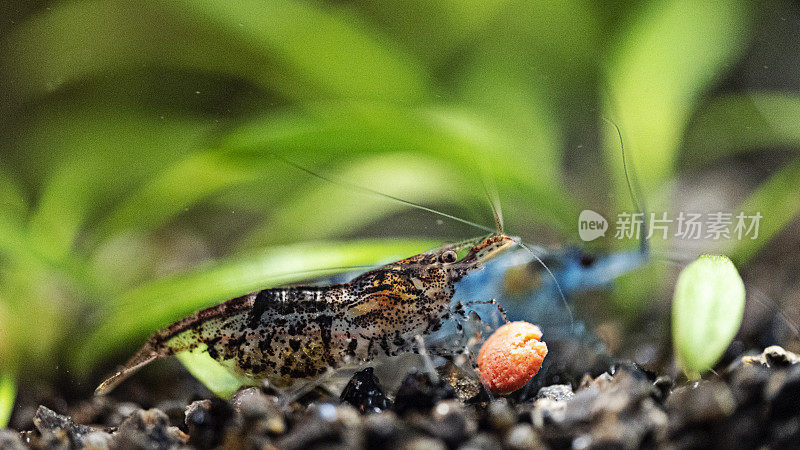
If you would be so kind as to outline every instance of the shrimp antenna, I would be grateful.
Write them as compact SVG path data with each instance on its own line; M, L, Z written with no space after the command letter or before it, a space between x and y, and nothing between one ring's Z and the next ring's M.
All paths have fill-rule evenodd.
M800 341L800 330L798 327L796 322L792 320L776 302L772 300L761 290L754 288L747 289L751 293L750 297L763 306L773 309L793 335Z
M644 195L633 165L632 160L629 164L624 147L624 142L620 127L614 122L606 117L602 117L603 120L610 124L615 128L619 141L623 167L626 182L632 202L637 211L642 213L643 221L640 231L640 253L643 255L649 255L650 249L650 245L647 236L648 221L647 216L647 209Z
M569 315L570 321L570 328L571 332L574 332L574 327L575 323L573 311L568 302L561 286L554 274L546 264L532 249L527 246L520 240L517 243L520 247L530 252L537 261L547 272L554 282L561 300Z
M489 173L485 170L479 170L482 182L483 191L491 207L496 228L498 234L504 234L504 224L500 198L495 184ZM482 168L477 158L473 158L476 167L480 169Z
M478 229L492 233L496 233L495 229L443 212L434 209L426 206L359 185L325 176L291 161L276 154L272 154L273 157L292 167L315 177L334 184L363 192L372 195L383 197L411 207L435 214L455 221L460 222Z
M493 182L488 177L484 177L483 188L484 186L484 192L491 206L497 231L500 234L504 234L504 224L502 211L499 194Z

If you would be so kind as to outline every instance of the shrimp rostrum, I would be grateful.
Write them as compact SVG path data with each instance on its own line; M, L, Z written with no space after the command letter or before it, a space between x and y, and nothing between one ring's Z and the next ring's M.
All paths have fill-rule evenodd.
M137 370L153 361L183 351L204 350L229 370L254 382L265 381L278 388L290 386L299 380L312 380L334 369L370 361L380 356L394 356L412 348L416 335L424 337L438 330L449 314L451 301L455 293L455 283L516 242L501 233L463 244L448 245L434 251L418 254L367 272L346 283L317 287L270 288L248 294L200 311L161 330L151 337L132 359L97 388L97 394L106 394ZM459 259L459 250L467 250L466 255Z

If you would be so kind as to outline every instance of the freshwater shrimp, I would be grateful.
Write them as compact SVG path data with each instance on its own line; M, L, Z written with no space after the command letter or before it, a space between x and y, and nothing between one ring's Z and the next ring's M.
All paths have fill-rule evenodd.
M122 368L101 383L96 390L97 394L106 394L139 369L153 361L184 351L202 349L232 372L254 381L266 381L277 388L290 387L298 380L312 380L332 370L353 364L368 362L381 355L394 356L410 348L416 336L426 336L438 330L448 317L456 283L517 242L504 234L494 234L482 239L460 244L446 245L435 251L418 254L364 273L349 282L325 286L274 288L251 293L200 311L157 332L144 345ZM468 249L466 255L459 259L458 251Z

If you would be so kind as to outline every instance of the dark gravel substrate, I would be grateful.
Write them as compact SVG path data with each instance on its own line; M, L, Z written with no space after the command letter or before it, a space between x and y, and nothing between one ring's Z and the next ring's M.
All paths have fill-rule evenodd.
M559 448L800 448L800 358L773 346L756 358L744 358L720 376L676 388L670 379L657 376L631 363L618 364L596 378L586 376L575 389L568 385L548 385L526 400L492 398L478 385L460 382L455 388L444 376L434 381L426 374L410 373L392 396L386 394L370 368L356 374L338 399L321 393L307 403L282 404L279 398L254 387L239 391L230 402L214 398L183 404L162 404L160 409L141 410L134 404L98 397L75 408L75 421L41 405L32 418L33 429L20 432L0 430L0 448L142 448L157 449L190 448L260 449L363 448L430 449Z

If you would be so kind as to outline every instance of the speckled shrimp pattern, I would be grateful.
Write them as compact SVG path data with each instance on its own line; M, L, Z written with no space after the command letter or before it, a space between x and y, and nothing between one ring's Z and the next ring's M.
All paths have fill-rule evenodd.
M106 393L138 369L152 361L182 351L205 348L212 357L236 373L257 380L267 380L276 387L288 387L298 380L310 379L342 366L371 360L380 355L392 356L411 349L415 335L425 336L437 330L449 313L450 302L455 292L455 283L499 252L509 247L514 241L507 236L493 235L473 246L461 260L457 260L458 246L445 246L438 251L419 254L364 273L347 283L321 287L299 287L264 289L200 311L163 329L150 338L141 350L120 370L100 385L97 392Z

